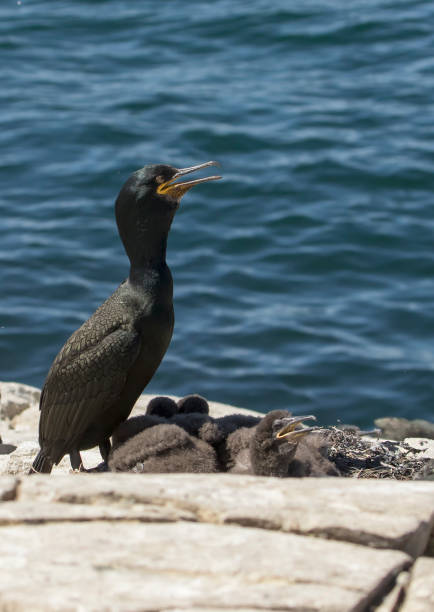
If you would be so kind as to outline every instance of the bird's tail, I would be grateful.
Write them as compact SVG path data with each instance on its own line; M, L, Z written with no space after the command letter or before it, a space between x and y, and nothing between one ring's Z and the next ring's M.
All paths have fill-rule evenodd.
M51 473L52 467L53 467L53 463L41 450L36 457L28 474L41 473Z

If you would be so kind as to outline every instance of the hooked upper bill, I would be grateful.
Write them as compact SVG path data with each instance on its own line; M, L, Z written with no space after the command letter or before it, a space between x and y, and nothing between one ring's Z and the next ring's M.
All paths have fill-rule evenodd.
M204 168L212 166L219 166L219 163L215 161L210 161L197 165L177 170L177 171L169 180L162 183L158 186L157 191L159 194L171 197L178 200L192 187L198 184L210 181L217 180L223 178L219 175L215 175L192 180L188 181L176 182L178 178L197 171Z
M275 426L279 428L275 435L278 440L285 439L289 441L300 439L312 431L317 431L319 427L309 427L297 428L306 420L316 420L315 415L306 415L300 416L286 417L275 421Z

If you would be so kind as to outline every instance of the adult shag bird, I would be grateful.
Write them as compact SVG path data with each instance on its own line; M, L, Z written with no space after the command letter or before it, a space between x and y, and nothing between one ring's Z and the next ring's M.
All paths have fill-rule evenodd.
M68 453L74 470L82 467L80 451L99 445L102 458L106 462L110 449L110 436L115 428L128 417L137 399L156 371L171 340L174 323L172 275L166 263L166 244L172 221L182 197L192 186L222 177L210 176L193 180L177 181L188 174L218 163L212 161L188 168L177 169L168 165L150 165L134 172L122 187L115 204L116 221L121 239L130 261L130 275L118 288L67 341L55 359L48 374L41 394L39 436L40 450L33 463L32 471L47 473Z

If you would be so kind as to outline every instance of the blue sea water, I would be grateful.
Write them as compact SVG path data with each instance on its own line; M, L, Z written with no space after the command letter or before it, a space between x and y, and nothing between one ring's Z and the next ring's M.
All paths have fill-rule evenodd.
M172 344L148 391L182 395L195 392L212 399L266 412L279 407L317 415L321 423L352 422L365 425L384 415L434 419L434 2L404 0L293 0L148 1L144 0L3 0L0 9L0 271L0 378L41 386L53 358L65 340L119 284L129 270L114 222L113 201L129 173L147 163L162 162L181 167L213 159L219 160L224 180L195 188L185 196L172 226L167 257L174 277L176 324Z

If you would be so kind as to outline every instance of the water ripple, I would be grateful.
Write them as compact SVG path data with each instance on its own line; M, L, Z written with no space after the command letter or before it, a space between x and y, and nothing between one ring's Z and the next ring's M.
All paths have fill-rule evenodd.
M178 394L198 392L215 399L262 410L281 408L316 412L323 421L343 420L367 424L381 414L433 418L432 386L434 319L434 279L432 192L434 58L432 54L433 3L377 0L357 0L347 7L337 0L282 2L176 1L150 7L138 1L124 2L85 0L79 3L25 0L0 7L0 47L2 51L0 142L2 150L0 251L3 297L0 303L1 377L40 385L61 343L127 275L127 262L114 225L113 201L128 173L147 162L169 162L180 167L212 158L220 159L225 180L188 193L177 215L170 235L168 256L175 280L176 327L173 343L149 390Z

